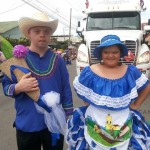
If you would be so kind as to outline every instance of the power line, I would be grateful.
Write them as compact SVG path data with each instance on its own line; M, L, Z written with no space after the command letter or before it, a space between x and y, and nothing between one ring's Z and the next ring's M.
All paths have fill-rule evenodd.
M0 12L0 14L4 14L12 11L18 8L23 6L24 5L26 4L24 3L22 4L21 4L15 7L3 12Z
M48 9L49 9L54 13L65 20L66 21L68 22L70 20L68 20L57 13L54 12L56 11L54 11L48 7L46 6L38 0L37 0L38 2L39 3Z
M36 1L49 10L52 11L55 15L59 16L61 19L63 19L63 22L66 22L68 26L69 19L68 19L64 17L65 15L63 15L63 13L60 14L58 14L58 12L56 12L56 9L53 8L54 10L51 9L51 7L49 8L49 7L47 7L47 5L44 5L45 4L40 2L39 0ZM72 24L74 27L73 28L76 27L76 25ZM62 15L61 14L62 14Z
M69 27L69 24L68 23L69 21L64 18L62 19L62 16L61 16L57 14L53 10L48 7L40 3L42 6L46 7L44 9L43 8L39 7L39 5L37 5L37 3L36 4L32 1L32 4L31 1L30 2L26 0L21 0L28 4L31 6L40 11L46 11L51 18L56 19L57 18L49 14L48 12L49 12L49 10L52 11L53 13L57 15L60 16L61 20L59 20L59 22L66 26ZM65 22L64 19L68 22ZM39 1L38 0L36 2L38 2L39 3ZM46 8L46 10L45 9ZM74 29L75 30L75 28ZM47 11L46 10L47 10Z
M82 10L83 8L82 9L83 6L81 2L80 1L80 5L79 2L73 1L73 4L72 1L68 0L66 0L69 4L71 7L72 8L78 10Z

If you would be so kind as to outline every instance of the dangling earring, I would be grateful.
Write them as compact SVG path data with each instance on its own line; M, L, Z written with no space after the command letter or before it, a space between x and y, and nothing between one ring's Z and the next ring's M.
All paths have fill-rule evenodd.
M103 64L103 60L100 56L100 64L103 65L104 63Z
M118 63L119 66L121 66L123 61L123 58L121 57Z

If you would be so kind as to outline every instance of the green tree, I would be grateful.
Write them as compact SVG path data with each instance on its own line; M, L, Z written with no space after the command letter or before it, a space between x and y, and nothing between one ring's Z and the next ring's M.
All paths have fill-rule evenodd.
M0 46L1 50L6 58L7 59L11 58L12 56L12 51L13 47L10 42L1 36L0 35L1 48Z

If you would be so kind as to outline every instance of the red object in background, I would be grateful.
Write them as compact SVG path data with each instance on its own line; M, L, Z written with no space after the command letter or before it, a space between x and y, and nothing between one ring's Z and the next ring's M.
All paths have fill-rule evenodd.
M128 52L128 56L124 56L124 58L126 61L130 61L134 60L134 56L135 57L133 53L129 50Z

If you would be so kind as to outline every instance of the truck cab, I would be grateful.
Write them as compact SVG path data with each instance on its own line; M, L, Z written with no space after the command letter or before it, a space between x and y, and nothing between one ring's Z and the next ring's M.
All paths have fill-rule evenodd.
M85 66L91 65L100 62L94 57L93 53L94 49L99 45L102 37L109 34L114 34L120 37L121 41L126 44L126 45L128 49L128 56L121 58L121 62L129 65L132 64L134 65L141 71L149 78L150 78L150 52L149 48L147 44L145 44L145 35L147 31L141 29L141 12L143 9L140 4L140 0L103 0L95 1L91 0L91 4L89 1L89 6L85 11L85 18L82 23L82 27L81 28L80 23L77 29L78 34L84 39L78 49L78 53L76 61L76 65L77 75L80 73ZM147 26L146 29L149 29L150 26Z

